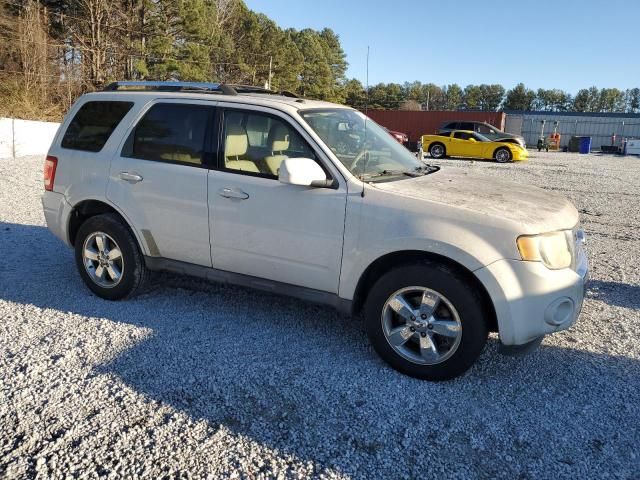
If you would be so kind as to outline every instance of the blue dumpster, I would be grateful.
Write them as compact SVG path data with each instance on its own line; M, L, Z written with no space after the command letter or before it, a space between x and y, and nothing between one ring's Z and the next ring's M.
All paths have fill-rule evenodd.
M585 136L580 138L579 149L579 153L582 154L586 154L590 153L592 138L589 136Z

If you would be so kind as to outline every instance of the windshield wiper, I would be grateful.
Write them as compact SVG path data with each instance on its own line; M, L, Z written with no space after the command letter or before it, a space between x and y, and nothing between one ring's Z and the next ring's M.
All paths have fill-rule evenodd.
M386 169L379 172L373 173L364 174L360 177L367 178L376 178L392 176L398 176L402 175L414 177L422 175L421 173L417 172L411 172L400 170L388 170Z

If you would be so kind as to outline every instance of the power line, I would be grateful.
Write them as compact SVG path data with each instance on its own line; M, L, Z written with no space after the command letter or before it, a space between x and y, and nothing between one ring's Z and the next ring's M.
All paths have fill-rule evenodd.
M246 64L234 62L205 62L168 56L160 57L143 54L118 52L113 50L94 48L83 46L64 44L60 44L45 42L39 42L34 40L24 39L17 37L12 37L13 40L22 43L28 43L47 46L53 48L64 48L73 50L86 51L93 53L104 53L119 56L132 57L164 62L171 61L200 65L219 66L246 66L263 67L267 68L270 64Z
M9 70L4 69L0 69L0 74L8 74L15 75L30 76L44 78L56 78L61 79L62 77L62 73L58 75L53 74L33 73Z

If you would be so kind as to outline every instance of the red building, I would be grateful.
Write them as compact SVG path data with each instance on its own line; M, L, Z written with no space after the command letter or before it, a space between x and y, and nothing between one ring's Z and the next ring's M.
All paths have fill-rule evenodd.
M486 122L504 131L504 126L506 115L502 112L466 111L412 111L390 110L368 110L367 115L379 124L389 129L405 133L409 135L409 140L415 142L424 134L433 134L445 122L458 120L465 121L479 121Z

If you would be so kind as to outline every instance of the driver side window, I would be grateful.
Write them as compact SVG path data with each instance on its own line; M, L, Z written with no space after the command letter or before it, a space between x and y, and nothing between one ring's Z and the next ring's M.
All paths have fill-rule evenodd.
M223 130L224 146L224 169L277 179L280 165L286 158L309 158L317 161L315 153L302 137L287 123L275 116L260 112L233 110L226 110L224 114Z
M471 136L468 132L455 132L454 134L454 138L464 140L468 140Z

